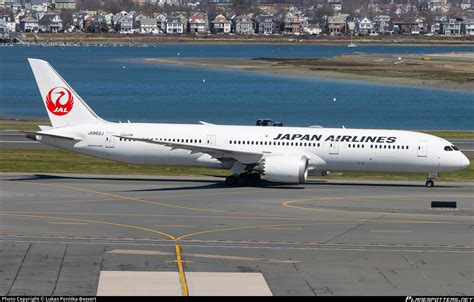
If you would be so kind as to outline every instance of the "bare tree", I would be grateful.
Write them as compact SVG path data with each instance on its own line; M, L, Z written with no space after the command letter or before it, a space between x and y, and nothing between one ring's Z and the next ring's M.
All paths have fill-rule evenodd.
M233 0L232 3L232 7L236 13L236 14L240 14L245 13L249 10L249 1L247 0Z
M334 15L335 11L334 10L330 5L326 4L325 3L322 7L315 9L311 12L311 18L313 22L321 22L327 19L327 17Z

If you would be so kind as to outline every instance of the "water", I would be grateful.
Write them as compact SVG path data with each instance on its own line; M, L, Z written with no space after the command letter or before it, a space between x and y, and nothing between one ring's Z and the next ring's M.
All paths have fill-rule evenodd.
M40 96L26 58L31 57L48 60L101 117L114 121L195 123L201 120L214 123L231 124L253 124L256 119L269 117L293 126L321 125L329 127L415 129L473 129L474 103L474 93L469 91L377 84L353 81L297 78L239 71L170 66L143 62L142 58L157 57L187 58L194 57L252 58L257 57L319 57L356 52L404 54L417 53L426 54L459 51L474 51L474 46L361 46L356 49L331 45L231 45L168 44L146 47L0 47L0 117L24 118L28 117L47 118Z

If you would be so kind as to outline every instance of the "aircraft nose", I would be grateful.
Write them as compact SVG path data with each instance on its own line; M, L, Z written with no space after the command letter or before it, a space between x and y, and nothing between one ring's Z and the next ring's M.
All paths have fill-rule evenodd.
M460 161L460 168L463 169L464 169L470 166L470 162L468 158L463 154L462 155Z

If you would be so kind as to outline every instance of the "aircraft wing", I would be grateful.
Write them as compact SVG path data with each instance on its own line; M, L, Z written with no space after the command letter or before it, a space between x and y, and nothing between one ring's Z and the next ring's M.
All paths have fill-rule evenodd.
M130 140L137 141L171 147L173 149L182 149L191 151L191 153L204 153L209 155L217 159L233 159L238 161L244 164L254 164L260 161L264 154L263 152L242 151L240 150L228 148L224 148L207 145L164 141L148 139L149 138L141 138L126 136L114 135L117 137Z

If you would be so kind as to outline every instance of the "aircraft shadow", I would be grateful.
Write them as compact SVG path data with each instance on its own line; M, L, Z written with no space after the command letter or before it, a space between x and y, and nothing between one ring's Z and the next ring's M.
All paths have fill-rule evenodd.
M44 180L92 180L115 181L159 182L163 183L170 182L202 183L202 186L184 186L150 189L121 191L124 192L135 192L158 191L192 190L207 189L215 189L232 188L225 185L224 179L220 180L214 179L195 179L175 178L171 177L158 179L129 177L99 176L93 176L89 177L83 176L68 176L44 174L36 174L26 177L9 179L9 181ZM314 186L323 185L328 186L377 187L404 187L409 188L424 187L424 183L421 181L418 183L389 183L367 182L361 183L354 181L348 182L332 182L329 180L309 180L303 185L277 183L261 180L258 185L246 186L256 188L289 189L300 190L305 188L305 186ZM454 188L459 188L463 186L454 184L444 185L436 184L434 188L441 188L445 187ZM233 188L244 188L237 186ZM216 177L210 175L208 177Z
M263 180L257 185L247 186L243 187L237 186L233 187L229 187L225 184L224 180L202 179L166 178L161 179L141 178L128 177L124 178L123 177L105 176L98 177L74 176L51 175L47 174L35 174L28 177L26 177L11 179L9 181L47 180L92 180L115 181L159 182L163 183L168 182L174 182L199 183L204 184L199 186L183 186L135 190L119 191L122 192L144 192L177 191L215 189L244 188L248 187L259 188L286 189L300 190L305 188L300 185L278 183L274 183Z

